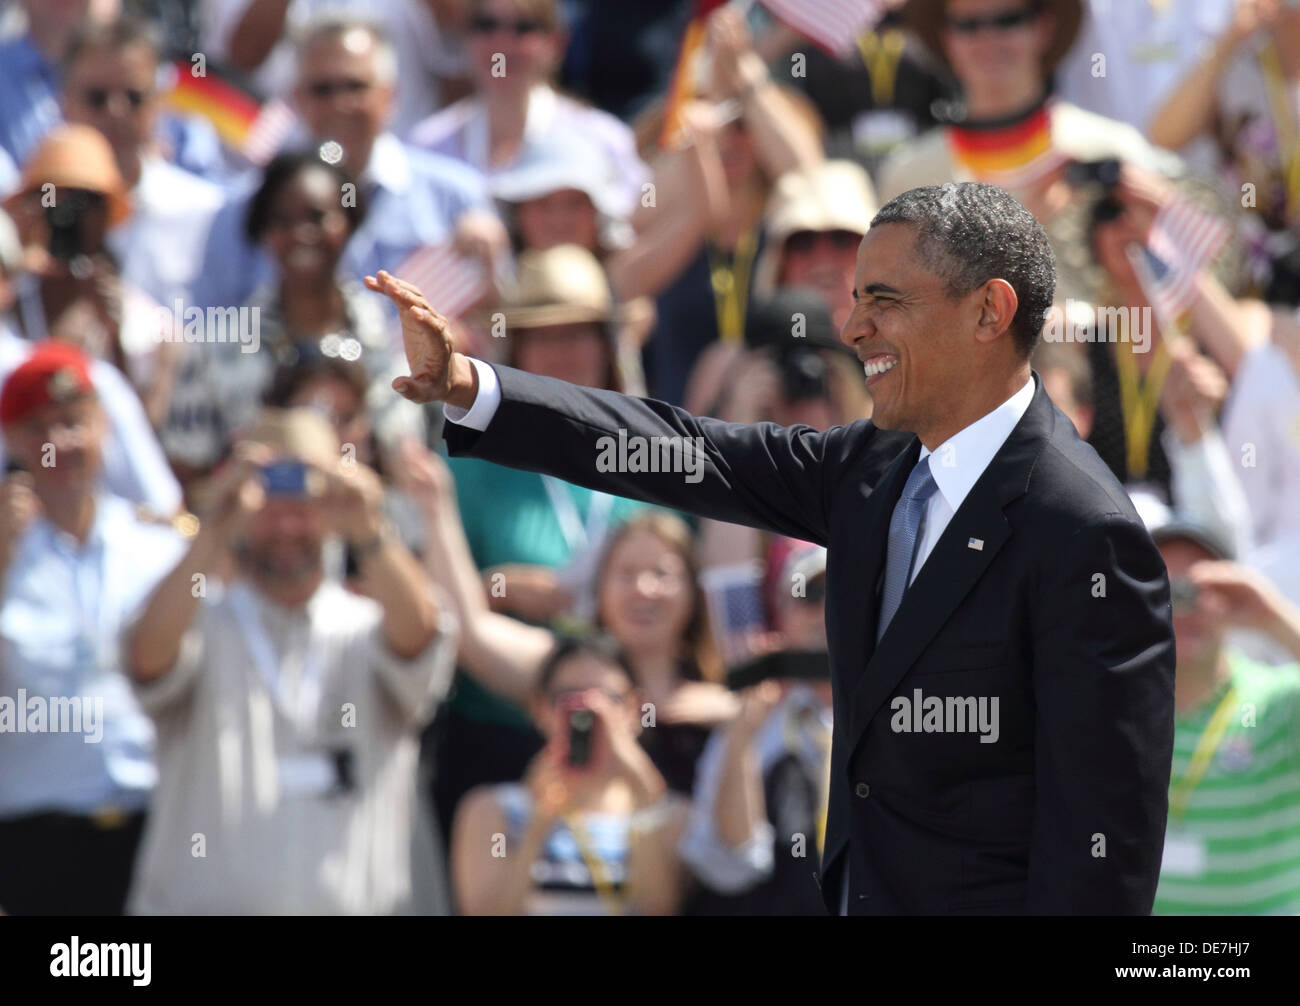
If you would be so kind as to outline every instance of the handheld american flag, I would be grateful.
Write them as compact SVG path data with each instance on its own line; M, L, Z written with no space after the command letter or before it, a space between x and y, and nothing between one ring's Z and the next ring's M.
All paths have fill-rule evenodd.
M883 13L879 0L762 0L763 5L777 18L833 55L841 55L853 48L858 35L876 23Z
M1153 222L1146 246L1134 261L1135 270L1156 315L1165 324L1176 323L1196 300L1195 282L1197 274L1217 256L1230 234L1227 222L1186 200L1176 200L1161 208Z
M478 261L462 258L450 245L422 246L406 258L393 271L394 275L416 286L438 313L454 319L481 300L488 288L484 267Z

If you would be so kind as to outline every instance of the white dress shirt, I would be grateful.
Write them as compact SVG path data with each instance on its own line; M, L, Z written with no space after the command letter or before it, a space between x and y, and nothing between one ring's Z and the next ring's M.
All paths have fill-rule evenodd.
M930 471L938 489L928 500L922 537L918 544L913 568L908 583L914 580L957 510L1026 411L1033 397L1035 385L1032 376L1022 388L1004 403L960 431L937 448L930 463ZM923 446L917 463L933 453Z

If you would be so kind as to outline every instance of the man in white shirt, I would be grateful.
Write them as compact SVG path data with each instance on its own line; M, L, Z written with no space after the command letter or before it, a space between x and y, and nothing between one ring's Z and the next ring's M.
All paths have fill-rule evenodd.
M576 386L474 361L454 352L448 326L414 287L385 273L366 281L399 305L411 374L393 387L412 401L445 401L448 449L720 520L741 523L828 546L827 617L834 713L829 809L820 883L826 908L846 914L1146 914L1151 912L1163 845L1172 749L1174 656L1168 582L1160 556L1120 484L1049 399L1027 361L1055 292L1055 263L1042 226L1003 189L970 182L912 189L882 207L859 248L853 310L839 337L861 359L874 402L874 419L827 430L723 423L656 402Z
M414 787L419 733L449 685L458 637L454 617L440 602L418 563L387 526L378 475L343 456L329 422L312 410L265 412L230 466L214 479L210 510L187 552L155 590L122 644L125 667L158 731L159 782L130 900L131 911L146 914L387 914L410 909L417 898L410 852L419 804ZM323 551L327 536L340 536L352 547L367 596L354 595L324 576ZM239 572L224 588L214 575L233 558Z

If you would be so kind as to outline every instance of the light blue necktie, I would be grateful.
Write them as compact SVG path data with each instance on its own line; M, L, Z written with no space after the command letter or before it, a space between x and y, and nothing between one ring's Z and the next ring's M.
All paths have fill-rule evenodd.
M937 487L930 471L928 455L912 469L892 515L889 531L886 565L886 572L877 632L877 642L882 637L898 608L908 585L923 527L927 503Z

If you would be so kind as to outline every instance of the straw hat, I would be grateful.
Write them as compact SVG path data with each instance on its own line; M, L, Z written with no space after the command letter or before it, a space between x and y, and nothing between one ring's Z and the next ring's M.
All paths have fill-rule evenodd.
M110 225L115 225L126 219L130 211L127 195L127 189L108 141L93 127L82 125L61 125L50 132L24 165L18 191L5 202L6 208L15 207L32 192L41 192L46 184L54 184L56 200L59 189L79 189L100 193L107 198Z
M1050 74L1073 45L1080 29L1083 15L1082 0L1020 0L1025 6L1035 1L1043 13L1052 16L1054 23L1054 35L1044 55L1044 74ZM903 12L906 22L928 51L949 74L953 76L953 70L947 59L941 37L946 21L946 8L948 0L910 0Z
M603 267L589 251L577 245L565 244L542 251L530 250L519 255L516 270L516 281L507 294L504 311L507 328L514 329L582 323L603 323L616 320L612 295Z
M754 288L757 295L769 295L776 289L779 268L785 242L790 235L799 231L849 230L865 235L879 207L875 191L867 172L857 163L845 160L828 160L808 170L788 172L779 179L769 200L766 215L767 239L755 271Z

